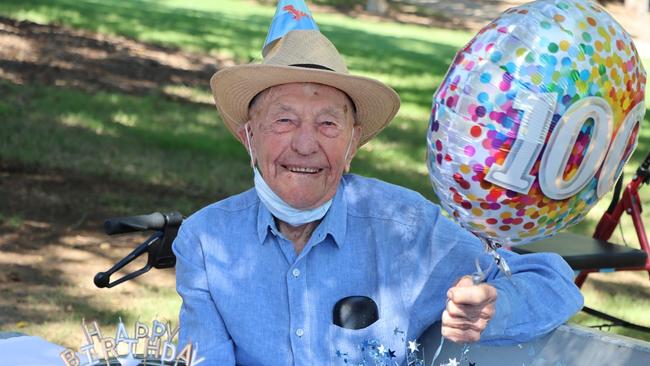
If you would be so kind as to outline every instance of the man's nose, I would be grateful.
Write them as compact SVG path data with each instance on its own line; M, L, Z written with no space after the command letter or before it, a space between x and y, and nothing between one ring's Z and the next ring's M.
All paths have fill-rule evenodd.
M318 146L317 133L316 129L312 123L304 122L300 124L292 140L292 149L298 153L302 155L309 155L314 153L318 150Z

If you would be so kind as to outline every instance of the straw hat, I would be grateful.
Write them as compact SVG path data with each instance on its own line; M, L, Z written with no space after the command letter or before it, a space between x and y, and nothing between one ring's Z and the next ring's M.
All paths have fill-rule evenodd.
M363 145L388 125L399 109L400 99L395 91L381 82L365 77L350 75L342 57L331 42L317 30L292 30L276 41L265 55L261 64L248 64L229 67L218 71L212 76L210 83L216 105L226 125L236 137L237 131L248 119L248 109L250 102L258 93L272 86L296 82L308 82L324 84L339 89L348 95L354 103L357 114L357 122L362 128L362 135L359 141L359 146Z

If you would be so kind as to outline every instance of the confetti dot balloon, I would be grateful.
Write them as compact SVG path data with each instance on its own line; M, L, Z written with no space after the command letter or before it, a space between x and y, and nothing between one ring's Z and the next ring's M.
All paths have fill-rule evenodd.
M637 133L645 112L644 99L646 76L631 38L617 22L599 6L589 1L541 0L510 9L480 31L456 56L445 78L434 96L427 141L430 178L442 205L466 228L485 238L507 245L516 245L551 235L581 220L598 200L611 189L636 145Z

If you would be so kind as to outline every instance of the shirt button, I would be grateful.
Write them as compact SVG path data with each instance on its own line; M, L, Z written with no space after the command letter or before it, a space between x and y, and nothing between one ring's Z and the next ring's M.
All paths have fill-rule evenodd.
M299 277L301 273L299 269L298 268L294 268L292 272L292 275L297 278L298 277Z
M304 330L302 328L298 328L295 333L297 333L295 334L299 337L302 337L304 334Z

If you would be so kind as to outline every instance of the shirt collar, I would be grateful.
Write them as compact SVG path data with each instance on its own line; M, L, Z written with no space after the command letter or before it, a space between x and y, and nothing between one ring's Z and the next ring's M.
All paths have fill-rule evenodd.
M260 244L264 244L269 231L275 235L279 235L279 230L276 226L273 216L258 197L258 211L257 228ZM256 196L257 198L257 194L255 191Z
M318 227L312 235L320 235L324 238L327 234L331 235L336 245L340 248L344 245L347 225L347 203L344 196L345 186L345 179L342 178L338 187L331 206L327 213Z
M312 235L320 235L324 237L328 234L332 236L337 246L341 248L345 240L347 225L347 204L344 198L345 183L345 179L342 178L338 187L330 208ZM262 245L265 241L269 231L278 237L280 234L279 230L271 213L261 201L259 201L257 224L258 237Z

